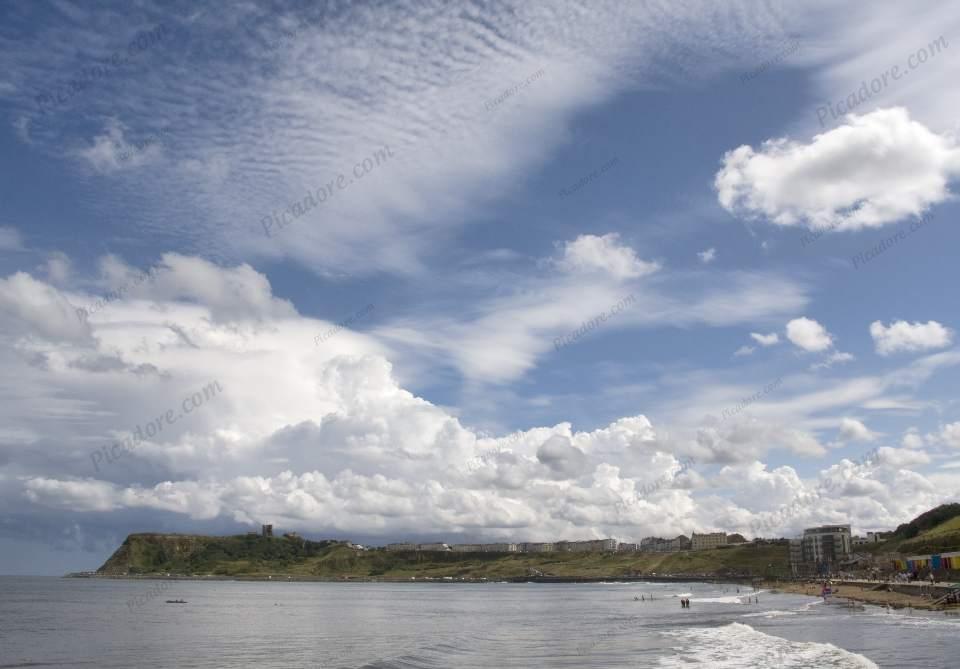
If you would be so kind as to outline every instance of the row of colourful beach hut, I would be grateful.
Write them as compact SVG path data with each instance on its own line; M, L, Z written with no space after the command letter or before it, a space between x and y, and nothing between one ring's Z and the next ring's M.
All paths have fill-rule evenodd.
M898 571L906 571L911 572L932 569L935 571L942 570L956 570L960 571L960 552L951 552L934 555L916 556L909 557L905 559L899 559L893 560L894 568Z

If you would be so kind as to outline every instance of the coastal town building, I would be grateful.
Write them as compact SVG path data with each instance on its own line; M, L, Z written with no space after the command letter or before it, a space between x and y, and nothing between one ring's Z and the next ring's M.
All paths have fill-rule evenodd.
M415 544L407 542L400 542L396 543L387 544L384 548L388 551L409 551L416 550L417 546Z
M496 543L494 544L483 544L484 548L484 552L497 552L510 553L519 551L518 544L514 543Z
M525 542L519 544L519 551L527 553L545 553L554 551L554 542Z
M789 560L792 576L798 576L803 575L806 571L804 567L802 543L802 538L795 538L789 540Z
M851 558L853 544L850 524L844 525L829 525L810 528L806 528L802 537L791 540L789 552L792 572L796 575L819 574L827 574L837 569L841 564Z
M421 551L438 551L445 552L450 550L450 547L445 543L425 543L423 544L418 544L417 549Z
M560 541L555 543L555 550L559 552L615 552L617 548L617 539L601 539L599 540L573 541Z
M693 532L691 539L692 550L705 550L719 547L727 544L727 534L723 532L717 532L700 534Z
M520 552L519 548L520 544L512 543L495 543L491 544L454 544L449 547L454 552L475 552L498 553L507 553Z
M666 539L658 537L647 537L641 540L639 550L645 552L676 552L691 549L691 540L684 535L679 535L673 539Z
M575 541L504 543L466 543L462 544L430 543L417 544L410 542L399 542L387 544L384 548L389 551L422 551L466 553L539 553L562 552L615 552L619 550L632 551L649 549L635 543L620 544L615 538ZM690 549L690 539L681 535L671 540L655 539L659 542L663 542L662 552Z

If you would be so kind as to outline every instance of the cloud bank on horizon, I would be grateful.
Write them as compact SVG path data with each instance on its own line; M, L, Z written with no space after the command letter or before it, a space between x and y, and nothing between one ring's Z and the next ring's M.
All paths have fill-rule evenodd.
M311 534L383 542L404 538L486 540L664 536L715 529L786 536L814 523L851 522L858 531L888 528L956 495L960 485L960 407L954 382L960 351L955 347L956 189L960 168L954 85L960 51L949 40L960 13L931 2L920 12L879 5L867 15L827 2L793 10L741 1L706 3L506 5L252 6L225 17L202 5L145 3L134 13L122 3L3 6L0 159L8 169L0 218L0 513L0 572L94 567L130 530L233 532L265 522ZM944 35L936 56L822 128L815 111ZM930 221L853 273L848 260L922 218ZM160 24L164 38L128 52L129 43ZM286 220L287 224L265 236L262 220Z

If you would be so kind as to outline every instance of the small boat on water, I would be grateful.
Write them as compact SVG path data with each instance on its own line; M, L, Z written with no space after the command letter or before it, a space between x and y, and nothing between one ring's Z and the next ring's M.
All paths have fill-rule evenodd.
M178 599L175 600L166 600L166 603L171 604L184 604L188 602L186 600Z

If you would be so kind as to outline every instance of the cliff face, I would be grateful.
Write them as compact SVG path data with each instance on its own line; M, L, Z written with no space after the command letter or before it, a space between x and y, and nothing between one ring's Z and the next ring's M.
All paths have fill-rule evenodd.
M321 556L339 543L329 541L317 542L295 539L243 535L222 537L195 535L149 534L131 534L106 562L98 569L98 573L110 576L167 573L187 575L196 574L224 574L259 571L261 567L281 570L295 563Z
M162 571L179 571L178 567L186 567L209 546L211 540L217 538L194 535L155 534L131 534L104 564L98 569L98 573L106 575L117 575L147 573L154 573Z

